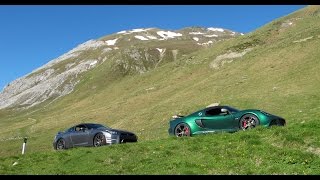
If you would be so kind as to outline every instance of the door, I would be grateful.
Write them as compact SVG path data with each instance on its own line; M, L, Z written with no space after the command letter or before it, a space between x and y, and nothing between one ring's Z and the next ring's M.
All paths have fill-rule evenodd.
M75 127L75 131L72 133L71 138L74 146L87 146L88 144L89 136L89 132L85 125L79 125Z
M221 111L222 107L215 107L213 108L212 108L205 110L204 115L205 116L201 117L202 121L202 125L203 124L205 128L212 129L217 129L215 130L224 129L232 129L234 125L234 119L232 114L223 112Z

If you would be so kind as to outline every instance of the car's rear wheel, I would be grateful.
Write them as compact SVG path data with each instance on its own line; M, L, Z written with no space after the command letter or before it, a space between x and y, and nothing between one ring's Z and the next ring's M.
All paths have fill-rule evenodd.
M181 123L177 125L174 132L175 132L175 136L180 137L186 136L190 136L191 135L191 131L189 125L188 125L185 123Z
M240 120L240 127L242 130L246 130L254 128L259 125L259 119L257 118L258 117L252 114L247 114L243 116Z
M59 150L61 150L66 149L66 145L65 140L61 138L61 139L58 140L56 145L56 149Z
M105 135L104 137L103 133L99 133L96 135L95 136L93 140L93 145L96 147L101 146L106 144Z

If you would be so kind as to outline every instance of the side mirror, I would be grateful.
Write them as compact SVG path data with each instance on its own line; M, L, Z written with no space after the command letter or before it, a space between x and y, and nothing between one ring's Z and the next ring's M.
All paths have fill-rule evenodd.
M222 114L226 115L230 113L229 112L227 109L223 108L221 110L221 114Z

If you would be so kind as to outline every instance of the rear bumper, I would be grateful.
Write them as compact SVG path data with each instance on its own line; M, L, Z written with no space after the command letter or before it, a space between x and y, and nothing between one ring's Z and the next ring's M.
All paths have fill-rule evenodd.
M173 136L174 135L174 131L172 127L169 127L168 132L169 135Z
M56 150L56 142L55 140L52 144L54 149Z

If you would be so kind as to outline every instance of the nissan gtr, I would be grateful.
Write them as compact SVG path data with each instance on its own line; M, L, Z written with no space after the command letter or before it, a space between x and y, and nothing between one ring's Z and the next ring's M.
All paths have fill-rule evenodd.
M53 148L56 150L66 149L75 147L84 146L91 146L95 147L105 145L117 144L129 142L137 142L138 138L134 133L127 131L116 129L114 129L104 125L92 123L82 123L69 128L63 132L59 132L55 135L53 143Z

